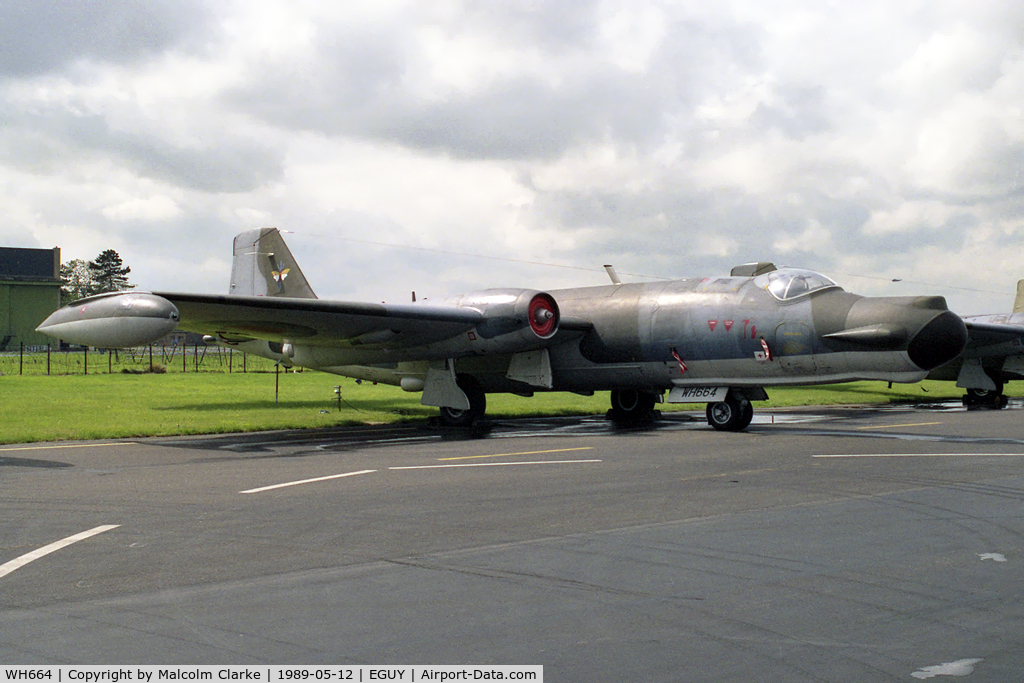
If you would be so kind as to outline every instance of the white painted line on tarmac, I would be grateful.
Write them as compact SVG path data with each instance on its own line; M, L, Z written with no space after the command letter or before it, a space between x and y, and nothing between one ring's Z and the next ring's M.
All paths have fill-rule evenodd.
M138 445L137 442L114 442L110 443L82 444L55 445L15 447L0 448L0 452L26 451L37 450L56 450L82 448L89 448L112 447L134 445Z
M484 463L449 464L443 465L400 466L392 467L387 468L390 470L411 470L434 469L460 468L477 467L493 467L527 465L573 464L588 463L599 463L603 461L599 459L587 459L583 460L555 460L514 462Z
M248 494L283 488L324 481L341 478L349 477L376 472L378 470L363 470L359 471L338 474L296 481L282 483L240 491L241 494Z
M544 454L588 450L593 450L595 447L575 447L571 448L566 448L546 450L512 453L506 453L486 455L464 456L456 457L438 458L439 461L446 461L465 460L489 458L502 457L508 457L528 455Z
M859 454L820 454L812 455L813 458L889 458L912 457L1024 457L1024 453L863 453Z
M94 528L68 537L23 555L0 566L0 578L37 559L75 543L120 526L121 525L102 525Z

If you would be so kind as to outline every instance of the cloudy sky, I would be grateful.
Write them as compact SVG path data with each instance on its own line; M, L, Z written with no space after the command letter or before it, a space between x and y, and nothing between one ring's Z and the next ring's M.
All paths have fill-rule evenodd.
M0 246L61 247L64 259L91 259L108 247L120 252L140 289L226 292L232 235L260 225L281 227L314 289L323 297L394 301L495 286L555 287L606 283L601 264L613 263L626 280L726 273L733 264L763 259L827 272L848 290L866 294L942 293L963 314L1008 311L1024 267L1024 6L1021 2L726 0L718 2L591 2L580 0L481 2L265 2L0 0Z

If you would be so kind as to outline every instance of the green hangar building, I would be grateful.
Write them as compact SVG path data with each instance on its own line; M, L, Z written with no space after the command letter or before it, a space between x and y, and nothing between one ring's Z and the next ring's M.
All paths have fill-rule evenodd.
M46 336L38 333L34 330L45 318L60 306L60 249L33 249L0 247L0 351L18 350L21 344L27 346L44 346L54 341Z

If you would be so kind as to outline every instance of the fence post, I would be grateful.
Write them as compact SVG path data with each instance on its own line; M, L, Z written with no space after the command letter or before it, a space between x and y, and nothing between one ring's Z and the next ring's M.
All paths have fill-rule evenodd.
M24 354L24 341L20 342L19 363L19 375L23 374Z
M48 342L47 349L47 376L51 375L50 374L51 364L51 347Z
M149 347L149 369L150 373L153 373L153 353L152 344L150 344Z
M84 364L83 362L84 374L87 375L88 373L88 347L83 345L83 356Z
M109 349L107 349L108 361L108 374L112 374L112 351Z

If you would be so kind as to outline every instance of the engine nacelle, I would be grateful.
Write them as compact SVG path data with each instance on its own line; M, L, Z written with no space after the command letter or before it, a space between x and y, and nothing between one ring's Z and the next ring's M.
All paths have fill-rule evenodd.
M35 329L39 332L74 344L103 348L120 348L150 344L175 330L179 321L179 311L170 301L152 294L140 292L101 294L82 299L57 310Z
M452 347L452 353L472 353L485 355L526 351L546 347L548 342L558 331L560 315L557 303L551 295L537 290L515 289L491 289L466 294L446 300L445 304L478 310L483 314L485 320L462 338L440 343Z

